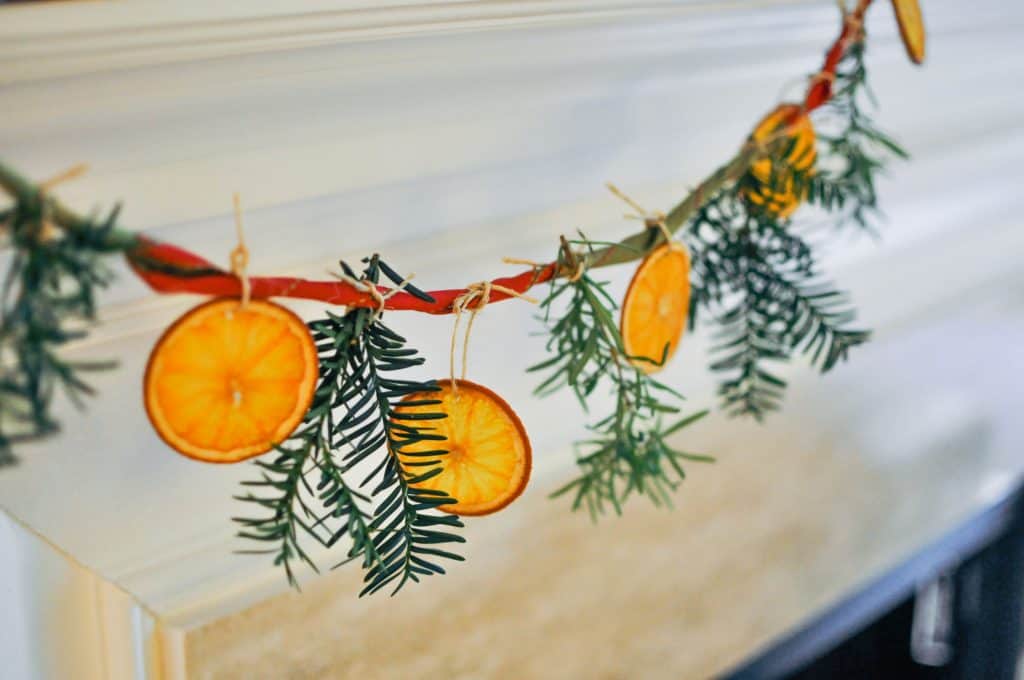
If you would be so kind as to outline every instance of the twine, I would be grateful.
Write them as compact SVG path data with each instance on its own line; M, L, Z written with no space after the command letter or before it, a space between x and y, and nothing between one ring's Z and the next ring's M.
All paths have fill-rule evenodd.
M371 296L374 300L376 308L369 323L373 324L382 315L386 307L387 301L400 292L402 292L414 277L414 273L407 276L395 287L382 294L375 284L366 279L356 279L343 273L333 272L328 273L351 286L357 290L364 292Z
M522 265L529 266L535 269L543 269L546 265L532 260L519 258L507 257L503 257L501 262L508 264Z
M83 163L79 163L39 183L37 187L37 193L42 205L42 212L38 237L42 241L49 241L55 239L58 231L56 226L50 219L50 213L52 206L49 201L45 200L48 193L59 184L76 179L86 173L89 165Z
M245 242L240 197L236 191L233 195L233 201L237 243L230 253L230 265L231 273L239 279L241 286L241 306L242 310L248 305L251 295L251 281L247 274L247 268L249 260L249 252Z
M465 380L468 366L468 349L472 328L477 315L485 308L490 301L492 291L497 291L537 305L539 300L515 290L486 280L468 285L466 291L457 297L452 303L452 311L455 317L451 339L450 352L450 380L453 394L457 394L457 388L458 382L455 377L455 360L457 345L458 331L462 315L468 308L470 313L464 336L463 343L460 381Z
M576 283L584 275L586 268L586 263L584 258L578 258L572 249L564 235L560 236L561 247L566 264L573 267L573 273L566 279L571 283Z
M41 194L47 193L59 184L75 179L83 175L88 169L88 165L84 163L79 163L65 170L38 184L38 192Z
M509 264L530 266L532 269L532 276L529 284L526 289L532 288L536 284L544 270L550 265L523 258L503 257L502 259L503 263Z
M659 211L655 212L649 212L633 199L615 185L609 182L605 184L613 194L622 200L634 210L634 213L627 213L624 217L627 219L635 219L642 220L648 229L659 229L661 232L666 244L673 244L673 239L672 234L666 223L667 217L665 214Z
M844 1L840 9L843 13L843 23L850 28L850 39L850 43L857 43L863 41L865 34L864 28L863 15L867 8L867 2L860 0L855 11L847 11Z

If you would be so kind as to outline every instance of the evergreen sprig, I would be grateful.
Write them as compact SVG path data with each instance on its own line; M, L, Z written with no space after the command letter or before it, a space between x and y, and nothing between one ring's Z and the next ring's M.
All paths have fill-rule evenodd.
M759 419L780 406L786 385L776 367L796 353L808 355L810 363L824 373L847 357L850 349L869 340L869 332L851 327L855 315L845 296L822 278L813 252L788 219L780 219L763 210L754 210L742 197L744 179L712 196L695 214L684 234L692 256L690 326L695 326L703 313L718 322L711 369L724 374L719 389L725 410L734 415L751 415ZM790 190L829 213L835 226L853 224L870 233L877 209L876 179L892 157L907 158L906 152L876 125L863 105L874 101L868 85L863 40L850 47L837 70L834 95L815 124L818 128L818 162L806 172L794 172L786 161L791 147L784 144L769 148L773 171L769 182L773 191L783 194Z
M579 475L553 493L553 497L572 494L572 509L586 508L595 519L609 508L621 514L623 503L634 494L647 496L656 505L671 505L670 493L685 479L683 460L708 461L712 459L676 450L667 444L666 438L707 414L702 412L667 425L664 418L678 414L680 409L669 401L682 399L681 395L643 371L638 364L649 359L627 356L614 315L617 305L606 289L607 283L594 280L588 273L575 279L554 282L542 306L542 316L549 333L546 349L552 357L529 368L530 372L547 372L535 392L545 395L563 387L571 388L585 410L591 395L601 386L609 388L615 399L615 410L589 427L595 436L577 443ZM559 258L573 259L563 251ZM565 304L556 310L560 301Z
M82 374L113 367L116 361L69 361L60 356L61 346L86 336L89 324L96 320L96 291L107 286L112 278L102 258L110 253L105 244L105 234L114 228L118 214L116 208L104 219L84 220L74 232L65 232L52 226L48 214L48 203L40 194L30 199L16 200L11 208L0 212L0 235L6 238L13 252L0 291L0 466L16 462L11 448L13 444L54 433L60 428L51 413L54 396L59 389L78 407L95 392Z
M846 52L837 70L834 87L835 94L823 111L819 121L819 172L797 179L806 183L808 201L825 209L835 216L834 225L841 227L852 223L868 233L875 233L875 217L878 213L877 178L893 157L905 160L910 156L895 140L877 126L864 105L878 106L867 79L864 41L859 41Z
M446 493L415 486L440 472L445 439L429 424L446 416L442 412L405 414L394 407L408 395L438 391L435 383L394 378L392 373L421 365L424 361L405 339L384 325L375 309L354 308L339 316L331 314L309 324L320 356L320 377L314 400L300 428L280 448L273 462L257 461L262 477L244 485L267 490L261 497L251 492L237 498L269 512L253 518L236 518L243 538L271 544L267 549L252 551L274 553L276 563L283 565L290 582L296 584L292 561L297 559L316 569L315 563L301 545L306 536L329 548L345 537L351 541L342 564L358 559L365 570L363 596L394 584L393 595L408 582L445 571L437 561L463 559L442 547L465 540L450 530L463 527L458 516L437 512L439 507L457 502ZM376 286L382 274L396 284L403 283L395 272L376 257L368 258L361 281ZM404 452L410 445L425 441L437 442L436 449L423 453ZM437 406L438 400L422 399L405 405ZM425 293L405 283L405 290L428 299ZM365 470L355 486L348 481L358 470ZM355 273L342 262L346 275L356 279ZM413 462L400 460L399 456L422 458Z
M711 369L724 375L718 389L725 409L732 415L750 415L760 419L780 405L786 384L774 367L800 351L809 357L810 363L824 373L848 356L849 349L868 340L869 332L850 328L855 316L844 295L821 277L810 246L794 232L791 225L762 212L751 214L737 193L724 192L707 202L698 212L686 236L692 259L690 325L695 325L701 313L709 315L717 322Z

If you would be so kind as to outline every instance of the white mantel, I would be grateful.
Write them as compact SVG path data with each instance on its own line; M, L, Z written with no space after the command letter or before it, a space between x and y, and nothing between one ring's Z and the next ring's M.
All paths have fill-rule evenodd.
M612 179L647 206L664 209L735 150L758 117L816 66L837 25L834 3L823 0L458 2L321 0L301 4L267 0L234 4L188 1L0 6L0 157L39 178L86 160L92 171L59 191L64 201L83 210L125 200L124 223L224 262L234 237L229 214L231 192L242 192L253 271L320 275L337 262L379 250L426 288L465 284L502 271L501 256L548 257L559 234L582 226L593 237L610 238L631 227L602 183ZM103 395L82 415L62 405L65 433L43 444L23 448L21 467L0 473L0 506L84 566L76 573L108 601L108 651L134 645L139 656L130 663L78 660L102 668L89 677L177 677L187 661L187 634L285 591L283 577L262 559L233 555L232 496L250 466L209 468L175 456L151 432L139 399L142 366L158 332L196 300L153 296L123 268L102 309L103 326L71 352L77 357L121 357L121 368L94 380ZM981 298L1020 315L1024 231L1018 207L1024 154L1024 53L1019 48L1024 6L1006 1L923 0L931 40L926 68L909 66L898 41L889 4L880 1L869 17L869 60L882 109L877 117L915 156L911 164L896 164L880 191L887 216L881 242L852 238L831 246L831 267L878 334L879 352L905 335L952 317ZM570 443L585 422L568 396L536 401L522 369L541 355L540 340L519 339L534 323L527 305L510 301L480 317L469 362L473 378L497 388L517 407L532 435L536 454L534 481L520 505L471 532L498 565L536 518L567 514L565 504L544 499L572 470ZM852 362L821 384L803 367L791 372L797 388L790 410L757 431L714 416L695 436L706 449L742 447L743 437L798 441L800 424L816 417L812 404L874 380L855 354ZM666 378L683 389L695 409L715 404L703 332L682 348ZM451 319L394 316L394 325L419 339L434 374L444 373ZM700 470L682 491L680 507L650 540L671 541L673 526L687 527L687 493L716 498L696 486L728 484L730 465L747 464L735 453L726 464ZM11 524L29 610L51 578L34 568L49 554ZM310 586L320 597L346 598L353 581L334 576ZM488 586L481 569L471 564L444 579ZM842 429L822 429L822 438L878 416L852 408ZM561 518L556 526L594 532L579 518ZM883 552L864 564L881 565L895 553ZM388 611L384 600L354 611ZM310 317L318 306L302 303L294 308ZM621 286L629 267L608 274ZM601 541L614 541L614 530L601 528Z

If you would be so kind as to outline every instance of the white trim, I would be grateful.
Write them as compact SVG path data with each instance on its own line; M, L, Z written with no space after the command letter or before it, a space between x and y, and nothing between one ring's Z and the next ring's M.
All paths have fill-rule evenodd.
M673 0L626 2L621 0L473 1L428 2L424 0L386 0L371 3L348 0L317 0L300 5L282 0L261 0L246 3L162 2L158 0L141 0L127 5L119 2L61 3L50 6L21 6L2 8L4 21L0 25L0 61L20 65L0 75L0 83L71 76L119 68L147 66L260 52L299 49L318 45L445 32L583 24L587 22L723 12L769 5L810 4L810 0L741 0L729 2L709 2L698 0Z

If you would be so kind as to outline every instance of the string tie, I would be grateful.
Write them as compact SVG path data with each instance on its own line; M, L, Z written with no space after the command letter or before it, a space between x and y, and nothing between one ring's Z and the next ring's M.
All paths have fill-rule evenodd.
M249 251L245 242L240 196L236 191L233 196L234 215L235 221L237 243L230 253L230 265L231 273L239 279L241 287L241 309L247 307L251 297L251 281L247 274L247 269L249 261Z
M465 380L467 372L468 360L468 349L472 328L477 315L486 307L490 300L493 291L497 291L533 304L538 304L538 300L519 291L486 280L468 285L466 290L453 301L451 307L455 318L451 340L450 355L450 375L453 394L457 392L457 382L455 378L455 360L457 345L458 331L462 315L468 308L469 318L464 334L461 367L461 376L459 380Z

